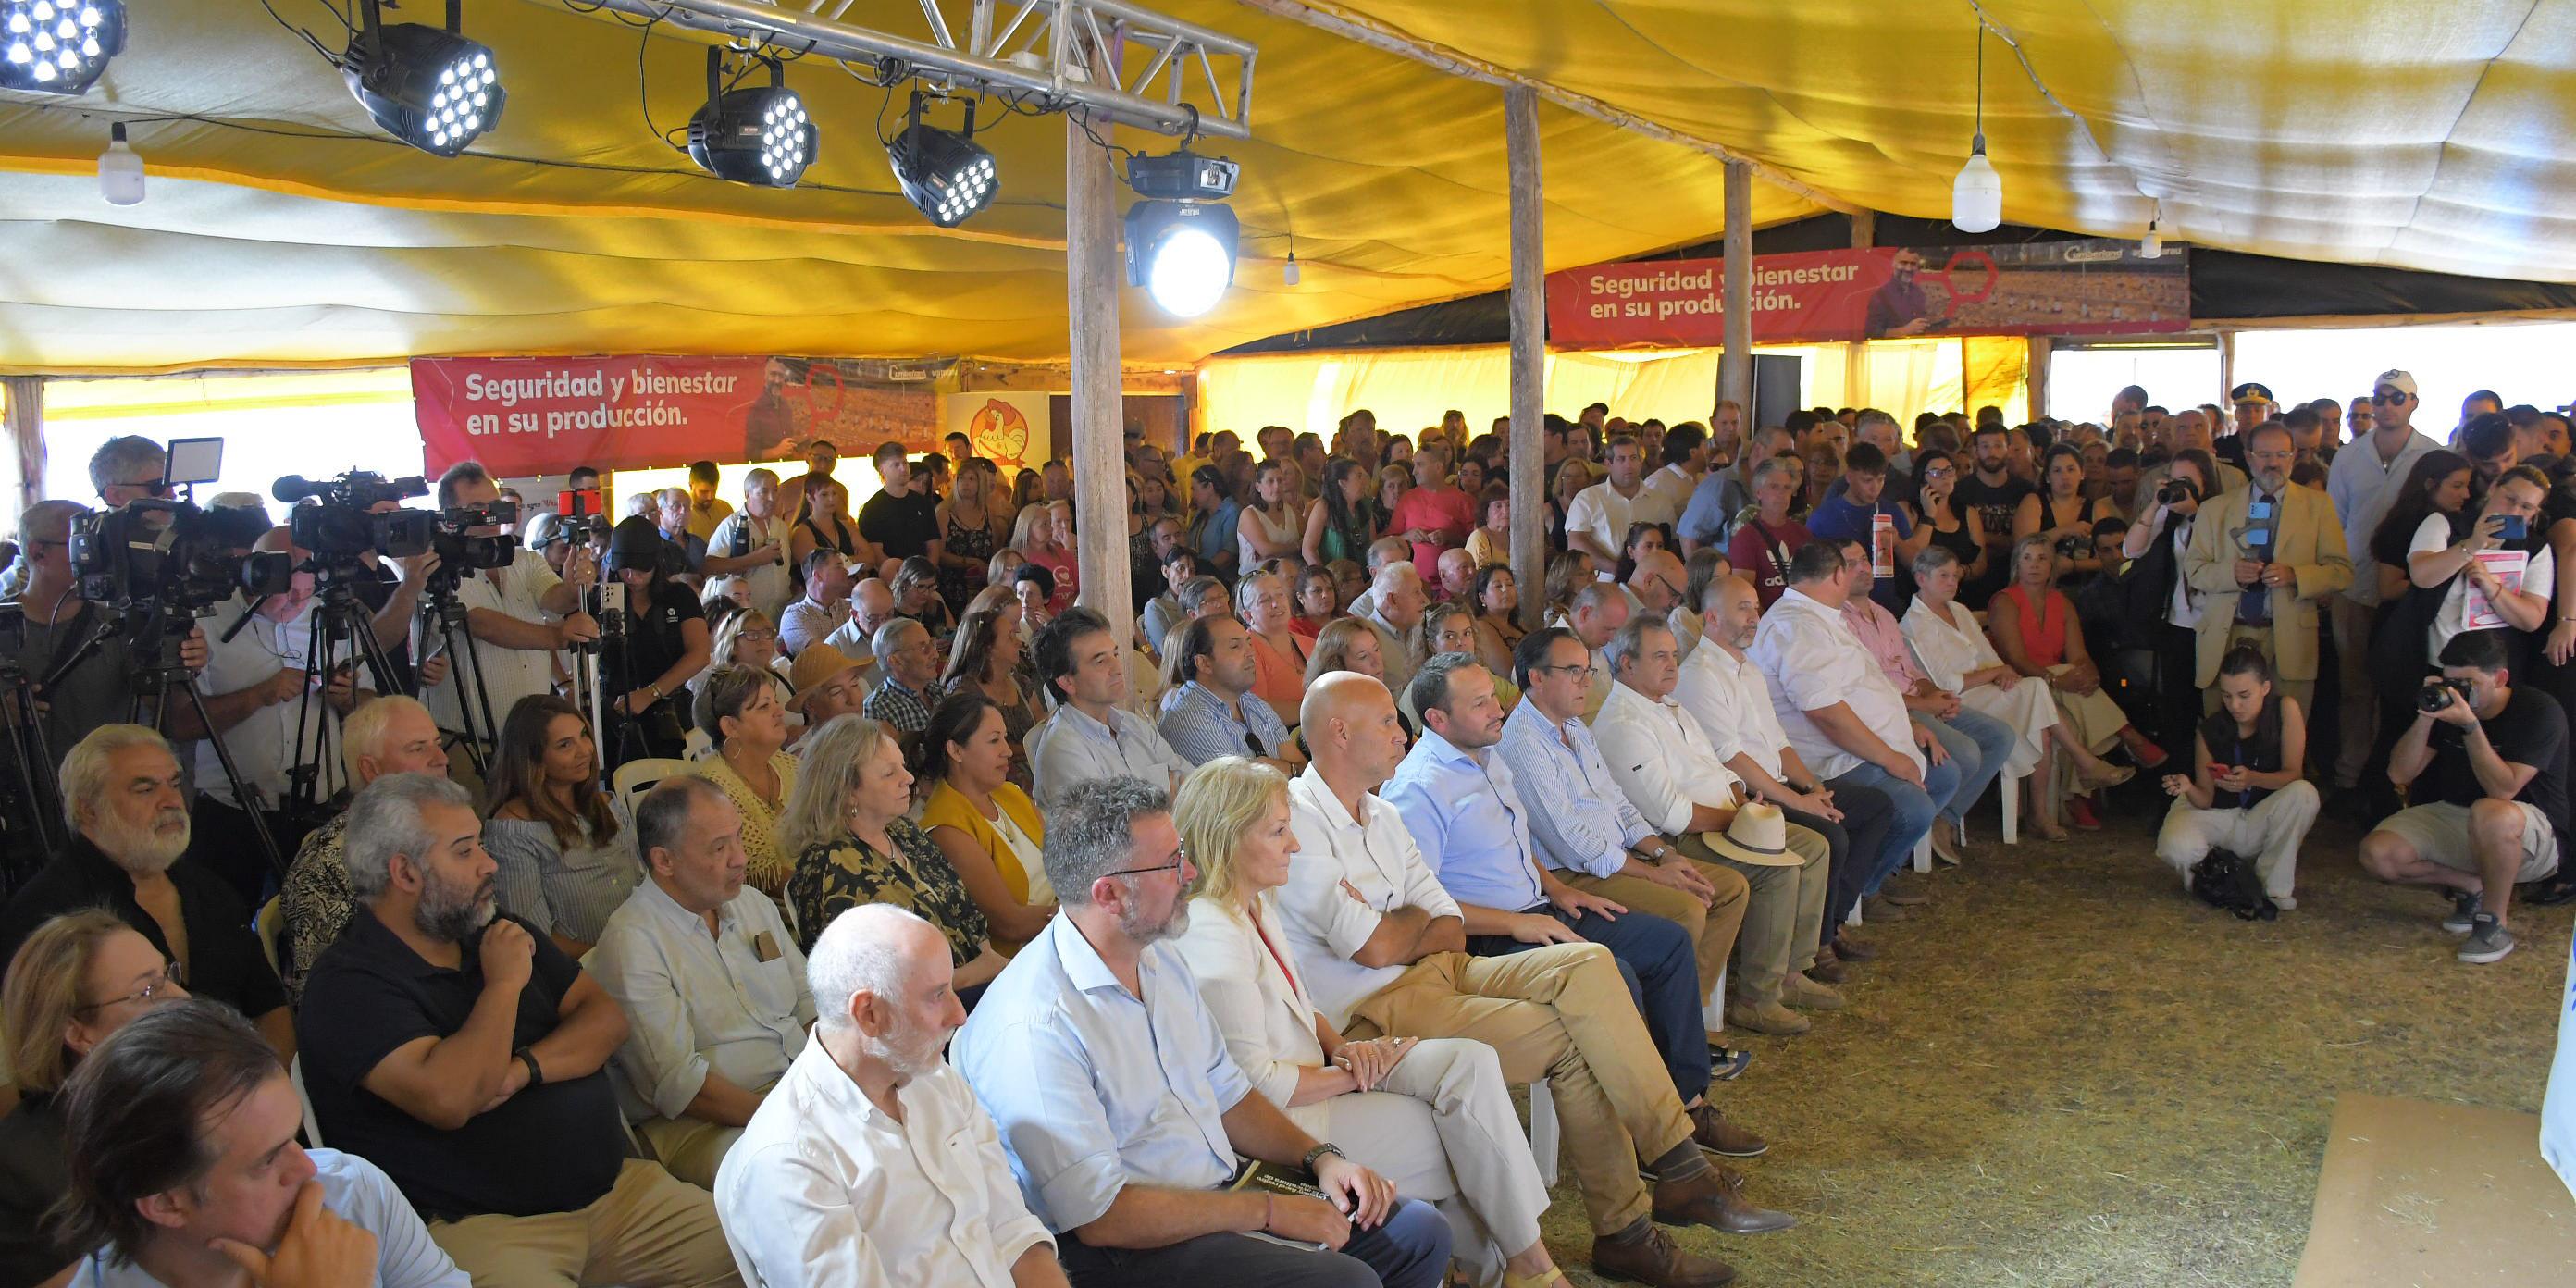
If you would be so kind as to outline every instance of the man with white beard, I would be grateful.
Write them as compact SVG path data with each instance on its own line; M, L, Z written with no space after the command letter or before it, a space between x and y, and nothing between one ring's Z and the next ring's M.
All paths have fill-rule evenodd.
M189 994L228 1003L253 1020L284 1059L295 1050L285 991L250 929L250 912L223 879L184 856L192 838L179 764L168 742L150 728L112 723L91 731L65 755L58 776L65 817L74 835L61 852L18 891L0 915L0 962L10 959L27 936L51 917L80 908L103 907L139 932L183 972Z
M953 988L951 954L940 932L908 909L868 903L841 913L820 934L804 967L816 1003L814 1036L754 1112L717 1173L715 1193L725 1233L746 1286L768 1288L863 1284L1060 1288L1068 1282L1055 1257L1055 1240L1024 1203L992 1120L941 1053L966 1016Z

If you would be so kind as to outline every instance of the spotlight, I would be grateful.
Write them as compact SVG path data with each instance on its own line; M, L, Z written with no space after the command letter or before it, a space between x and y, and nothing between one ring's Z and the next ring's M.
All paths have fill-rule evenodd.
M1188 201L1144 200L1132 205L1124 221L1130 284L1145 287L1155 304L1179 317L1195 317L1211 309L1231 284L1239 225L1229 206Z
M364 24L352 37L341 72L352 91L378 125L403 142L439 157L453 157L496 124L506 100L490 48L460 35L461 0L448 0L445 28L412 23L380 25L379 0L362 0Z
M695 163L723 180L763 186L793 187L816 156L819 135L797 93L784 87L782 64L774 57L759 58L769 69L769 86L728 90L721 89L722 66L721 51L708 49L708 101L690 120L687 151Z
M988 150L972 141L975 105L970 99L965 106L965 131L957 133L922 123L923 94L913 92L905 128L888 147L893 173L904 196L939 227L954 227L990 204L998 190L994 159Z
M127 14L123 0L0 0L0 90L77 96L87 91L124 46Z

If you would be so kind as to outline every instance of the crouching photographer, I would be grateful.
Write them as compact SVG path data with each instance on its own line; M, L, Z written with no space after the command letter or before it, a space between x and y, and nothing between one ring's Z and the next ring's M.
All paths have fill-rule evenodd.
M603 750L611 766L641 757L679 758L684 755L689 696L686 683L706 667L712 656L711 641L700 600L678 581L677 553L649 517L631 516L619 522L610 537L607 568L625 591L626 619L622 645L604 646L602 691L610 700L612 733L603 739Z

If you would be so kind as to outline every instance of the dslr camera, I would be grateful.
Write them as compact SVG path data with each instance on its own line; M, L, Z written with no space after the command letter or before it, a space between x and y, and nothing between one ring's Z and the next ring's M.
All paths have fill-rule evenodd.
M406 510L376 513L375 506L427 494L429 485L420 475L388 480L375 472L353 471L315 482L293 474L274 482L271 496L290 505L289 527L295 545L313 552L315 564L324 567L348 567L369 551L381 557L405 558L427 553L432 547L432 516L426 512Z
M2427 713L2438 712L2449 706L2455 695L2460 702L2467 703L2471 696L2471 681L2446 677L2430 677L2419 692L2418 703L2420 710Z
M2187 499L2197 501L2201 499L2198 489L2190 479L2169 477L2159 485L2155 495L2158 503L2168 506Z

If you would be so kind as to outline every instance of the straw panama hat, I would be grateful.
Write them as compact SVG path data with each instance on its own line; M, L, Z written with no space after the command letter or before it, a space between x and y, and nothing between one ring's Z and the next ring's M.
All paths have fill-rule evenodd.
M1741 807L1725 832L1703 832L1700 840L1721 857L1757 866L1801 866L1805 861L1804 857L1786 849L1786 822L1781 810L1766 802L1756 801Z

